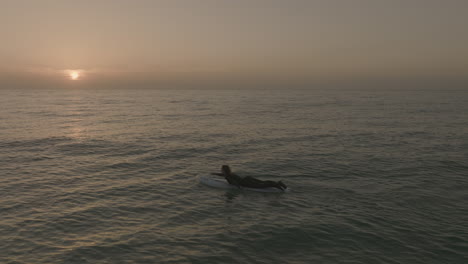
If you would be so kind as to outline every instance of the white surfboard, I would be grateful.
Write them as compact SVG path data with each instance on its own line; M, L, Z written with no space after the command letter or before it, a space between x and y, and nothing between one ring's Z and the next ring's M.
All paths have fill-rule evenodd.
M218 178L211 177L207 176L201 176L199 177L200 183L201 183L208 186L216 188L229 189L239 189L238 187L235 186L228 183L227 183L225 179L220 177ZM272 187L264 188L257 188L241 187L240 189L244 190L260 192L287 192L289 189L284 190L284 191L277 188Z

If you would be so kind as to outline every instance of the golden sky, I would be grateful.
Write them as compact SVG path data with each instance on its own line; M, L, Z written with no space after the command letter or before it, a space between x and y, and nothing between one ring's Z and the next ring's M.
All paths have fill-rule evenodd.
M77 70L80 74L79 81L97 84L123 83L148 85L159 82L178 82L260 80L275 80L306 81L320 79L361 78L427 78L438 76L449 78L466 78L468 74L468 0L393 0L389 1L369 0L169 0L0 0L0 86L26 85L30 83L61 84L70 81L69 70Z

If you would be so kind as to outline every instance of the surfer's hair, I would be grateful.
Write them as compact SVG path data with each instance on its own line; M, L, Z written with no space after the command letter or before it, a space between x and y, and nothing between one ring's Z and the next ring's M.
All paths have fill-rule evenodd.
M229 166L227 165L222 165L221 171L229 175L230 173L231 175L231 170Z

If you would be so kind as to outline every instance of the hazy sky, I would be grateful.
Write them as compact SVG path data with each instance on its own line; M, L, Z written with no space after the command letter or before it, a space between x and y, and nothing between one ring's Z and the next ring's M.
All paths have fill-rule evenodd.
M225 0L39 0L0 0L0 85L7 86L34 84L64 84L71 81L66 70L79 70L81 76L77 82L108 85L115 83L150 85L162 82L193 82L211 80L221 81L270 80L311 81L322 79L371 78L468 78L468 0Z

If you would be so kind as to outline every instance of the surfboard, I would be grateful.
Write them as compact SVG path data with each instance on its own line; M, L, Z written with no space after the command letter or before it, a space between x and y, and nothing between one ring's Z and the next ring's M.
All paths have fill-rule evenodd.
M220 178L216 178L208 176L200 176L199 179L200 183L211 187L225 189L239 189L239 188L226 182L227 181L223 178L219 177ZM283 191L276 188L271 187L265 188L257 188L241 187L240 190L254 191L257 192L265 192L269 193L274 192L279 193L284 192L288 192L289 188Z

